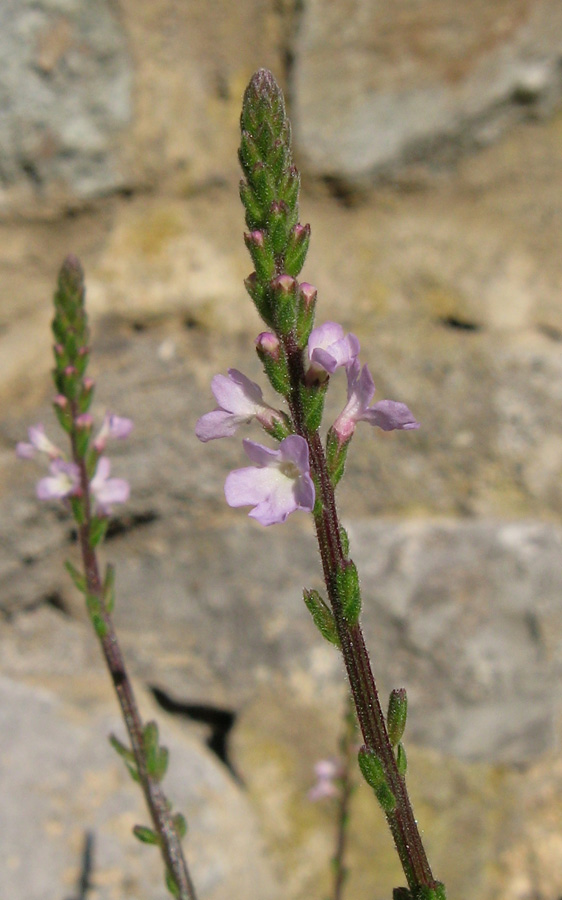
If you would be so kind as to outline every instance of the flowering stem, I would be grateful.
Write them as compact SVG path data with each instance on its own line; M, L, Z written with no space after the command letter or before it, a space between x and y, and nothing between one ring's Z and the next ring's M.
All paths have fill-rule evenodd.
M408 884L412 891L422 887L433 889L439 885L432 873L416 822L404 779L399 772L395 755L390 740L360 623L350 624L346 619L336 576L350 563L343 550L340 525L334 493L320 436L317 431L310 433L304 425L304 411L301 399L300 387L304 382L304 370L302 356L294 335L290 333L281 339L284 343L291 383L289 404L296 431L308 443L311 465L311 472L318 487L321 502L314 515L316 531L328 595L333 612L349 682L360 726L366 746L375 753L382 765L387 782L396 800L395 808L385 813Z
M79 469L84 514L82 523L78 525L78 535L84 570L88 595L95 597L99 604L99 616L103 625L97 631L103 653L120 705L132 748L140 782L151 817L166 868L171 874L176 887L178 900L196 900L196 894L188 871L181 844L171 815L168 801L158 780L149 774L143 738L144 728L131 683L110 614L107 610L96 552L91 545L91 527L92 523L90 487L85 460L78 452L75 427L70 434L74 461ZM71 403L72 417L74 423L78 413L75 403Z

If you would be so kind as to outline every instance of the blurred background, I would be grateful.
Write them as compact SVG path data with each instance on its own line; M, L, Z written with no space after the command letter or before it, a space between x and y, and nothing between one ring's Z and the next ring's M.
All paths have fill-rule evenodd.
M458 900L558 900L562 897L561 736L562 608L562 6L558 0L371 0L0 0L0 662L1 894L17 900L164 900L158 853L133 841L129 829L146 818L139 796L104 735L122 729L91 628L61 562L76 555L72 528L60 511L34 500L34 466L14 460L14 444L39 420L56 436L50 405L50 300L62 258L76 252L85 266L94 349L95 415L108 409L136 420L132 437L112 452L114 472L132 481L132 499L111 528L104 555L117 564L117 624L146 716L157 716L172 759L167 792L190 821L186 849L201 900L325 897L329 894L333 807L308 801L315 761L336 754L346 687L337 653L317 635L301 599L302 586L321 587L321 573L307 516L267 530L225 505L221 486L229 469L245 464L240 439L200 445L193 434L196 418L214 406L209 378L231 366L260 379L252 341L263 328L241 284L252 268L243 244L236 155L241 95L255 68L270 67L285 90L302 178L301 221L312 224L311 250L302 276L319 288L317 323L335 319L358 336L381 398L405 401L423 425L418 433L357 431L339 496L364 588L364 625L383 699L393 687L407 687L409 781L435 872ZM380 812L366 787L355 793L348 897L387 900L403 880ZM327 421L344 403L344 378L334 378ZM90 872L87 891L77 888L83 867Z

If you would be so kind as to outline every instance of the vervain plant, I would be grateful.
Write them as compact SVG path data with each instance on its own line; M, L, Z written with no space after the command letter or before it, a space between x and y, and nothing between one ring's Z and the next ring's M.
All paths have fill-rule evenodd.
M369 368L359 362L359 340L333 321L314 327L317 291L310 283L298 281L310 242L310 226L299 223L300 176L292 161L291 131L282 93L270 71L260 69L251 79L243 99L239 159L244 177L239 186L249 231L243 236L255 269L245 281L246 289L267 328L256 340L256 348L272 388L285 400L284 411L265 403L261 388L237 370L213 377L212 388L218 407L198 420L196 432L201 441L231 436L239 426L254 419L277 444L276 450L245 438L244 449L253 465L229 473L225 485L226 502L233 507L253 506L249 514L264 526L284 522L290 513L302 510L313 514L328 602L315 590L304 590L304 600L322 636L341 650L364 743L359 753L359 768L374 792L389 825L409 888L395 890L396 899L443 900L445 887L433 877L404 781L407 764L402 738L406 722L407 700L404 689L392 691L385 719L360 624L361 596L358 572L350 556L348 536L340 522L334 492L344 472L346 457L357 423L364 422L387 431L417 429L419 424L405 404L385 399L371 405L375 389ZM347 375L347 403L328 431L324 444L320 432L326 393L332 375L341 367Z
M372 404L375 388L368 366L359 364L359 340L332 321L315 327L316 288L298 280L310 243L310 227L299 223L300 176L292 161L290 126L281 90L268 70L256 72L244 93L239 157L244 177L239 187L248 229L244 238L255 268L244 284L268 330L259 334L255 345L271 387L283 399L283 410L265 402L261 387L233 368L211 380L217 408L198 419L195 432L202 442L233 435L239 427L255 419L276 445L275 449L247 439L242 443L252 465L229 473L225 485L226 501L232 507L252 506L249 515L265 526L283 522L296 510L312 513L321 556L327 600L316 590L304 590L304 601L321 635L341 651L349 681L350 693L364 743L359 752L359 767L386 817L408 886L394 889L394 900L445 900L445 887L433 877L413 812L405 781L407 762L402 741L408 704L404 688L391 691L387 715L383 713L360 623L361 596L358 572L350 554L348 537L339 519L334 493L344 473L347 451L359 421L387 430L414 430L420 426L405 404L387 399ZM78 261L70 256L62 266L55 298L54 344L55 413L71 444L68 456L48 439L41 425L29 429L29 442L18 445L18 454L26 459L41 451L49 457L49 474L38 482L39 498L63 500L75 518L83 569L65 564L78 590L82 592L120 703L130 742L129 748L112 735L111 742L143 790L153 826L134 828L137 838L160 847L169 891L180 900L194 900L195 893L180 845L186 826L182 815L174 815L161 787L169 752L159 744L157 724L142 722L111 619L114 598L114 569L109 565L102 576L97 553L105 534L112 506L128 499L128 483L110 476L110 463L104 451L109 438L126 438L133 423L109 414L95 438L90 410L94 385L86 373L90 355L82 270ZM334 860L334 897L341 897L344 874L343 854L351 781L346 767L338 776L341 795L337 845ZM337 369L345 369L348 401L322 440L320 431L327 389ZM353 744L351 724L342 746L347 757ZM326 791L330 772L318 773Z
M160 785L168 767L168 750L160 745L157 724L153 721L143 724L115 631L111 615L115 599L115 570L110 564L103 575L97 553L106 533L113 505L128 500L129 486L125 480L110 477L110 460L105 454L107 440L127 438L133 426L131 420L107 414L97 435L93 435L93 419L89 412L94 392L94 381L86 375L90 356L89 337L82 269L76 257L68 257L62 266L54 299L55 313L52 323L55 365L53 375L56 393L53 406L62 430L66 433L71 448L68 455L48 438L41 424L29 429L29 442L18 443L17 452L21 458L30 458L39 453L49 457L49 474L37 483L37 496L44 500L61 500L67 505L76 523L82 563L81 572L68 560L66 567L77 589L84 595L87 609L101 647L117 696L130 741L129 748L112 734L111 744L122 758L133 779L141 786L152 822L152 827L136 825L133 831L139 840L159 846L163 859L168 890L180 900L195 900L195 893L182 851L181 840L186 830L186 821L180 813L172 815L171 806Z

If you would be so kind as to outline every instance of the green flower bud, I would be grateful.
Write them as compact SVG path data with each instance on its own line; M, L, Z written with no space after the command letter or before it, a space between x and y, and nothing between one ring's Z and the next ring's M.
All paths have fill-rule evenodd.
M404 688L395 689L390 693L387 717L387 724L390 741L392 746L396 746L401 740L406 726L407 710L407 694Z

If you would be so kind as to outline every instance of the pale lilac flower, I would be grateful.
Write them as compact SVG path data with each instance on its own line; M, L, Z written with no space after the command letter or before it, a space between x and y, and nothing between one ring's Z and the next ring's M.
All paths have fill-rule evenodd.
M315 802L320 800L339 796L341 789L335 781L342 777L342 767L340 762L335 759L322 759L317 761L314 767L316 782L308 793L309 800Z
M19 458L26 459L34 458L35 452L46 453L52 460L63 456L62 451L54 445L46 435L44 427L41 423L28 428L29 443L25 442L19 442L16 447L16 453Z
M312 330L308 340L308 352L310 363L308 377L325 377L325 373L333 374L337 368L342 367L348 368L358 356L360 348L359 340L354 334L350 333L346 335L341 325L333 322L328 322Z
M93 443L93 445L98 453L103 453L108 439L124 439L128 437L131 432L133 427L133 423L131 419L108 413L106 413L100 430Z
M371 407L369 405L375 393L375 386L370 372L366 364L361 368L358 359L347 370L348 386L347 394L348 398L346 405L334 423L333 429L342 445L353 435L357 422L364 421L373 426L377 426L386 431L397 429L410 430L419 428L419 424L407 406L399 402L387 400L379 401Z
M112 505L116 503L122 503L128 500L130 493L130 487L127 481L123 479L109 477L111 465L109 458L101 456L98 461L95 474L90 483L90 490L96 501L97 507L97 512L103 515L110 514Z
M255 417L265 427L271 427L276 419L281 419L281 414L264 402L261 388L236 369L228 369L228 376L216 375L212 378L211 389L219 405L216 409L202 416L196 423L196 436L203 442L224 437L232 436L240 425L248 423Z
M37 497L42 500L61 499L69 496L75 493L79 487L80 481L80 474L78 466L75 463L67 462L60 458L52 459L49 467L50 475L40 480L37 485Z
M255 466L235 470L228 475L225 484L225 494L228 505L238 507L250 505L254 507L249 515L265 526L284 522L291 513L297 510L311 511L314 505L315 494L314 484L310 475L308 446L304 438L297 435L291 435L280 442L278 450L272 450L249 440L243 441L246 453Z

